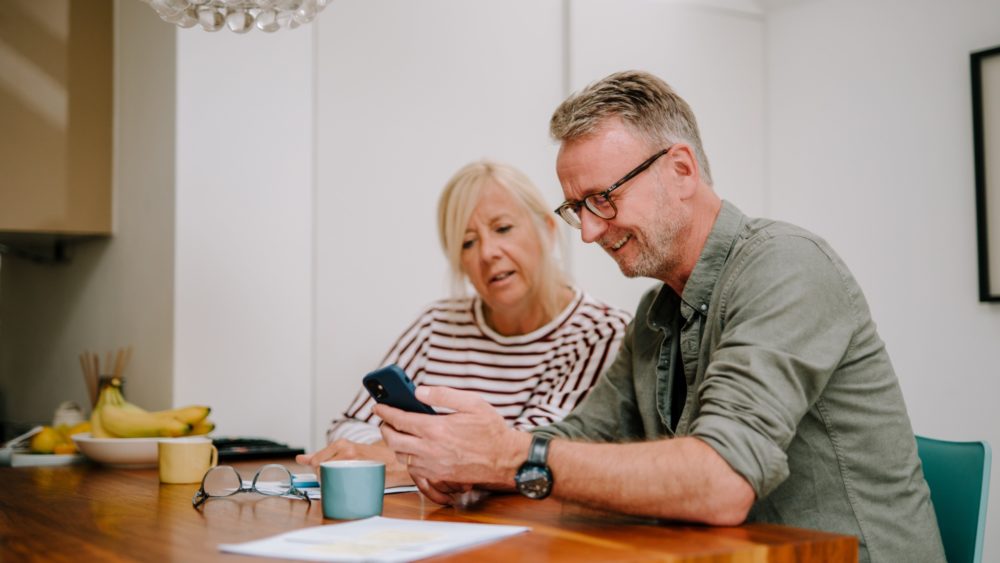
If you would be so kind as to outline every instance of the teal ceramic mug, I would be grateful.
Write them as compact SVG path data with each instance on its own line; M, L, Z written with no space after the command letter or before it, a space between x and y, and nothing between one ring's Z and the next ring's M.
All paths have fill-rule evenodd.
M381 515L385 485L385 464L379 461L357 460L336 460L322 463L320 467L321 497L324 517L332 519L358 519Z

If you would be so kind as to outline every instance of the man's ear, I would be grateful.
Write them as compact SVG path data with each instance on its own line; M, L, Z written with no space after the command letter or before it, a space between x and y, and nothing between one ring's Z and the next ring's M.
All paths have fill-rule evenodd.
M685 143L677 143L671 150L671 157L670 164L679 189L678 195L682 199L686 199L695 193L697 187L700 183L700 170L696 156L692 147Z

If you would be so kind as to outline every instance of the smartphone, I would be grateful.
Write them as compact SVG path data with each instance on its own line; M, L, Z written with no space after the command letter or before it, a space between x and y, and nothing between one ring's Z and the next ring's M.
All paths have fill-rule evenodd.
M363 385L377 402L391 406L406 411L425 414L437 414L431 407L419 401L414 395L415 387L402 368L395 363L367 374L363 379Z

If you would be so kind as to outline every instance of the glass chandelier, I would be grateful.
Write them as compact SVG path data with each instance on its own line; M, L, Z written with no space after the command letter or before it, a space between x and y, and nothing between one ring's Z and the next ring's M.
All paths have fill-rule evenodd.
M216 31L225 26L235 33L245 33L256 26L260 31L273 32L283 28L292 29L309 22L328 4L330 0L143 0L151 6L163 20L183 28L189 28L199 24L205 31Z

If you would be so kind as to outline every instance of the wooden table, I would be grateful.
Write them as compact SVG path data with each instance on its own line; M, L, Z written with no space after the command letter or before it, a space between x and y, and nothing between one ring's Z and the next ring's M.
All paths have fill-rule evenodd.
M199 485L160 485L155 469L113 469L90 465L62 467L0 468L0 561L181 561L263 561L259 558L218 552L217 544L249 541L304 527L337 523L323 518L321 503L248 494L208 501L202 510L194 510L190 501ZM755 524L726 528L660 522L599 512L553 499L535 502L516 495L494 495L472 508L462 510L438 506L414 492L386 496L383 515L387 517L530 526L532 532L427 561L491 561L509 563L524 561L636 561L651 560L675 562L856 562L858 541L853 537L773 525ZM233 463L247 479L263 462ZM284 464L294 472L309 471L288 461Z

